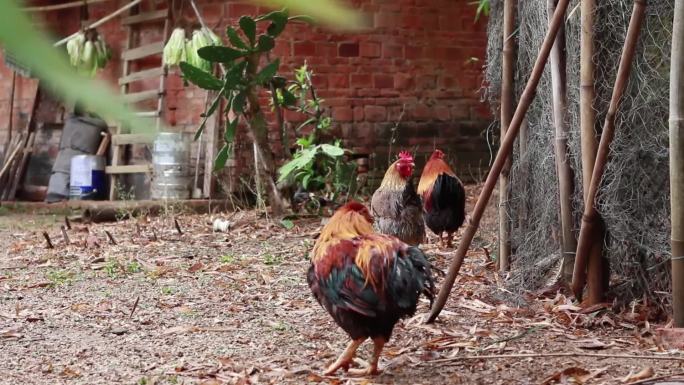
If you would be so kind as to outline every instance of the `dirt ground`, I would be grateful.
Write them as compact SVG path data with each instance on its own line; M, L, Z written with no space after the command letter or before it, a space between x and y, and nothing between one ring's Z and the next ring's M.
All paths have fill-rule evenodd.
M506 279L496 274L489 251L496 250L496 220L494 207L490 207L444 311L433 325L421 323L429 304L422 303L416 316L399 324L380 362L384 373L373 378L321 377L321 370L338 355L349 340L311 296L305 278L308 252L321 225L321 218L296 219L292 230L278 222L270 222L251 212L215 215L167 215L156 218L141 218L106 224L72 224L67 245L60 229L63 217L0 213L0 384L391 384L539 384L568 383L607 384L636 383L642 378L684 373L682 353L662 349L654 336L656 327L644 319L645 310L637 302L628 313L615 314L604 308L582 310L560 292L526 296L526 303L519 307L501 301ZM445 271L453 253L429 245L424 248L437 268ZM228 232L213 232L212 220L226 218L233 224ZM649 355L661 360L590 356ZM477 186L469 186L469 211L479 190ZM55 248L48 249L42 232L46 230ZM580 356L552 356L556 353L576 353ZM360 357L368 357L369 351L366 345ZM519 357L525 354L541 354L533 357ZM489 356L474 360L473 355ZM511 354L517 357L491 357Z

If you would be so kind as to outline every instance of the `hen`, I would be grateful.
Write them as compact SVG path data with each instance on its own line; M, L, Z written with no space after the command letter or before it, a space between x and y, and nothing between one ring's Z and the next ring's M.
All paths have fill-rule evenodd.
M394 237L375 233L372 226L372 219L367 209L361 203L351 202L336 211L322 231L311 253L311 265L308 271L307 280L313 294L321 306L327 310L334 320L352 339L345 350L334 363L327 368L324 374L329 375L342 368L355 375L369 375L378 373L378 361L385 343L390 339L394 327L400 318L414 315L421 292L432 301L434 286L429 263L421 250L406 244ZM368 368L348 370L358 347L368 338L372 339L374 346L373 355Z
M402 151L399 155L399 159L392 164L387 170L379 188L374 192L371 202L371 212L375 221L374 226L381 233L394 236L406 243L415 246L421 243L425 235L425 226L423 216L421 200L415 189L412 176L415 165L412 157L407 151Z
M452 247L452 239L453 235L463 223L465 219L465 188L454 172L444 159L444 153L437 149L433 153L424 168L418 186L418 194L422 197L425 222L428 228L440 237L440 246L445 246L443 235L446 231L446 247Z

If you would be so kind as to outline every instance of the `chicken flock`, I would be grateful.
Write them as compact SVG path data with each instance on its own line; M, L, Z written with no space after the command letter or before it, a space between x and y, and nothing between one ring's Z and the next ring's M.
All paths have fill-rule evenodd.
M402 318L415 314L420 294L424 295L432 302L435 290L430 264L427 257L417 246L426 242L425 226L438 235L441 247L452 247L453 235L465 221L465 192L463 184L445 160L443 151L435 150L425 165L416 190L413 182L414 160L410 153L403 151L386 172L380 186L371 199L370 212L362 203L350 202L338 209L323 228L310 254L311 263L307 276L307 281L315 298L334 320L352 339L339 358L324 371L327 376L342 368L352 375L373 375L379 373L378 361L385 343L390 339L395 324ZM368 366L360 369L351 368L357 348L367 339L371 339L374 345L373 354Z

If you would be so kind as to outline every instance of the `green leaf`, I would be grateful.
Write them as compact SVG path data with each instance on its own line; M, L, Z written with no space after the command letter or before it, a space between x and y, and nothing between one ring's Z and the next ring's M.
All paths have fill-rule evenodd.
M316 118L312 117L302 123L296 128L296 132L298 132L304 127L308 125L316 122Z
M240 27L252 46L253 46L256 38L256 24L255 20L248 16L242 16L239 20Z
M288 21L298 21L313 25L314 24L316 24L316 20L310 16L306 15L297 15L295 16L289 17Z
M274 48L275 44L273 37L266 35L260 35L258 41L257 50L261 52L265 52L270 50Z
M261 71L255 76L255 82L258 84L262 84L266 83L271 80L276 73L279 67L280 61L279 59L275 59L275 60L263 67Z
M237 50L232 48L219 46L205 46L196 51L200 57L211 62L230 63L239 58L246 56L247 52Z
M238 123L239 119L237 116L234 120L226 123L226 127L224 135L224 139L226 143L233 143L235 136Z
M282 166L279 170L279 177L278 182L281 182L286 179L295 171L305 167L314 160L315 155L317 151L317 147L309 149L299 152L299 156L293 159Z
M200 125L196 131L194 138L195 141L197 141L201 135L206 125L206 123L209 117L212 116L220 104L221 99L222 95L222 92L218 92L214 98L208 110L202 114L203 119Z
M183 74L184 78L201 88L207 90L212 90L217 91L223 88L223 82L210 73L203 70L183 61L180 61L179 66Z
M313 18L329 25L349 29L360 29L368 27L371 25L370 21L361 13L353 10L347 6L342 5L342 2L333 0L256 0L256 2L274 7L286 7L291 11L308 15Z
M286 219L282 219L280 222L280 223L285 229L290 230L295 226L292 220Z
M312 174L308 174L304 176L301 183L305 190L306 189L308 188L309 182L312 176Z
M322 144L321 146L322 152L331 157L338 157L344 155L344 149L340 148L340 147L328 144Z
M214 171L218 171L224 168L226 163L229 158L230 154L230 147L231 147L227 142L221 149L217 155L214 161Z
M248 50L249 46L240 38L236 30L230 26L229 25L226 29L226 34L228 37L231 44L235 47L242 50Z
M288 18L289 14L286 8L279 11L274 11L266 15L261 19L265 20L269 20L272 22L267 29L267 33L274 38L278 36L282 33L286 26L288 22Z
M247 65L247 61L242 61L239 63L235 64L231 67L228 70L225 77L226 85L226 90L232 90L236 89L238 85L242 83L246 80L244 74L245 69Z
M246 94L243 92L238 92L234 97L232 103L232 108L236 113L240 113L244 112L245 103L246 99Z
M49 41L53 41L29 19L29 14L21 9L18 2L9 0L0 2L0 45L18 61L30 69L33 76L40 78L42 86L48 88L66 104L81 103L86 109L107 119L120 122L133 132L142 133L148 133L156 131L154 125L150 125L134 117L131 109L127 108L122 96L115 93L110 85L102 81L90 79L78 75L60 49L56 49ZM20 6L25 6L23 1Z
M287 107L295 105L297 101L297 98L290 91L283 89L281 90L283 101L282 99L282 104Z

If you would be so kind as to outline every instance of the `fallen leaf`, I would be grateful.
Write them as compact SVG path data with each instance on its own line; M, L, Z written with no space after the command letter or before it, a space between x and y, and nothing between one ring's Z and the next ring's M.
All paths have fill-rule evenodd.
M578 348L592 350L598 350L605 349L614 345L616 345L613 343L607 344L598 340L598 339L593 338L595 339L589 339L577 341L576 344Z
M541 385L550 385L556 383L564 383L568 382L567 380L573 379L576 383L583 384L586 380L587 376L591 376L591 372L585 369L578 367L569 367L553 374L542 381Z
M188 269L188 272L193 273L195 273L203 268L205 266L201 263L203 262L198 262L194 264Z
M80 377L80 373L79 372L68 367L65 367L61 374L66 377L71 379Z
M636 373L629 372L631 373L621 380L624 383L629 383L646 379L654 376L655 372L653 368L651 367L647 367Z

